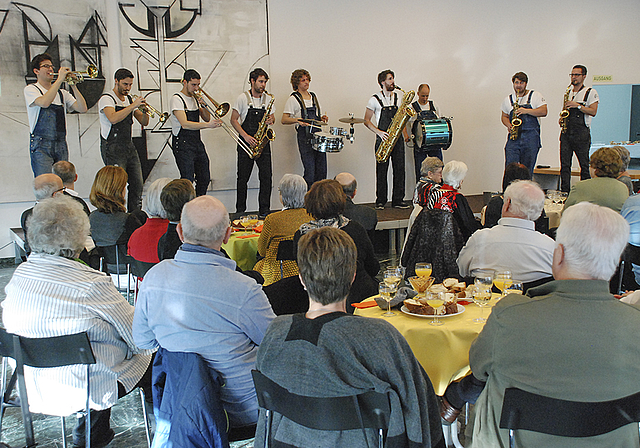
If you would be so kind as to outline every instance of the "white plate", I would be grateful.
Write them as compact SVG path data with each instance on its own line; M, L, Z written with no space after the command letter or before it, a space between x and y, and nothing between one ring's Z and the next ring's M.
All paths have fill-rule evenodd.
M401 312L405 313L405 314L417 317L428 318L433 318L437 316L433 315L426 315L416 314L409 312L405 305L402 305L401 310ZM458 313L452 314L438 315L439 318L445 318L455 316L462 314L465 310L465 308L463 305L457 304L458 309Z

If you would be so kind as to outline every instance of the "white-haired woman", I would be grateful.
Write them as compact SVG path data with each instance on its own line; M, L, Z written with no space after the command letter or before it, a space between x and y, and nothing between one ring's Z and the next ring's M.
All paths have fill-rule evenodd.
M142 226L135 230L129 239L128 246L128 254L136 260L147 263L157 263L160 261L158 255L158 240L166 233L169 223L166 211L162 205L160 197L163 189L172 179L168 178L160 178L153 182L150 186L144 199L144 208L149 216L146 222Z
M443 185L432 188L429 194L427 208L434 209L441 209L453 213L455 219L463 235L465 240L481 227L479 222L475 218L471 209L465 197L458 191L468 171L467 165L463 162L453 160L444 165L442 172Z
M294 174L285 174L282 178L279 185L280 199L284 209L268 215L264 222L263 229L258 241L258 255L263 258L256 263L254 270L260 272L264 278L264 287L280 279L280 264L276 259L279 243L284 240L292 240L294 234L301 225L313 219L304 208L304 198L307 191L307 184L302 176ZM283 274L284 278L298 275L298 267L295 261L287 260L283 262Z

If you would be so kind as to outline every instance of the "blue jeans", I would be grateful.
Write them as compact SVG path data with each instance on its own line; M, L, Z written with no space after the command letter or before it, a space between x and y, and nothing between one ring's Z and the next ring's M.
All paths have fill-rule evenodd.
M31 135L30 140L30 152L31 166L35 177L43 174L52 172L52 165L60 160L68 161L68 151L67 144L65 139L57 139L55 140L47 139L37 135Z
M301 137L298 132L297 140L302 163L304 168L304 178L309 188L316 181L325 179L327 175L327 158L326 153L315 151L312 147L311 143L306 138L306 136Z
M142 173L141 164L137 150L131 141L127 142L122 142L116 141L108 142L101 138L101 145L100 145L102 160L107 165L120 166L127 172L128 178L128 208L129 212L141 209L143 186L144 181Z

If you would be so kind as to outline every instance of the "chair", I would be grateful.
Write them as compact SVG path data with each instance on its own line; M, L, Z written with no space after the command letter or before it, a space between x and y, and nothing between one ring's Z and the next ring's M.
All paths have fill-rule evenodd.
M49 368L80 364L86 365L87 384L86 389L86 407L82 412L85 416L86 421L89 422L90 403L90 392L89 369L96 361L86 332L70 335L46 338L28 338L8 333L0 327L0 354L6 359L3 363L2 392L2 400L0 412L0 431L5 408L14 406L21 406L27 448L36 447L33 428L32 418L29 408L24 372L24 365L39 368ZM9 382L5 385L6 360L7 356L16 360L16 367ZM91 428L90 424L86 424L86 448L90 447ZM61 417L63 447L66 447L65 426L64 417ZM19 403L10 398L17 381Z
M310 397L293 394L268 378L257 370L252 371L259 406L266 410L265 448L269 447L270 439L272 413L276 412L302 426L313 429L335 431L362 429L366 444L360 446L368 446L365 428L375 429L378 436L378 447L383 448L388 427L390 412L389 398L386 394L370 391L358 395L339 397Z
M635 245L628 244L623 252L619 266L618 271L612 280L617 278L617 289L614 290L614 293L622 293L628 290L634 290L638 289L638 285L635 280L635 276L632 267L633 264L640 265L640 247Z
M124 245L98 246L98 250L101 257L100 264L100 271L116 275L117 282L116 287L122 294L123 290L121 284L121 275L127 274L126 298L130 301L131 283L130 263L131 259L127 254L127 249L126 244Z
M297 259L296 255L294 251L294 244L293 240L283 240L279 242L277 251L276 260L279 261L281 278L282 279L284 278L283 269L283 265L284 261L296 261Z
M139 290L139 285L143 278L146 274L156 263L146 262L140 261L130 257L130 273L134 276L135 280L134 289L134 306L137 301L138 294Z
M515 448L515 430L522 429L552 435L568 437L589 437L607 433L633 422L640 422L640 392L629 396L614 400L599 402L582 402L561 400L530 393L517 388L507 388L505 392L500 423L500 428L509 429L509 448Z

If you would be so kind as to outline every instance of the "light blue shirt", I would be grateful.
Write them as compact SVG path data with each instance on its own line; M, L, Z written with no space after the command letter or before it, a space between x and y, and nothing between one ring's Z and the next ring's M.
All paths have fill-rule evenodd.
M139 348L155 348L159 346L171 351L198 353L207 361L210 367L220 373L224 380L221 397L232 426L241 426L256 423L258 415L258 407L251 372L255 365L257 350L269 325L275 316L261 286L252 279L235 271L235 262L215 253L198 252L180 249L173 260L164 260L148 271L142 283L136 306L133 327L133 337Z

